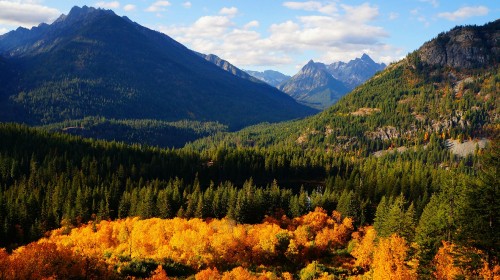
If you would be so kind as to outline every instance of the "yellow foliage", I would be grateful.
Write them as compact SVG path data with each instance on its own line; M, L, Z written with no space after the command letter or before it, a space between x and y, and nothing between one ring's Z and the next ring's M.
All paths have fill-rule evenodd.
M394 233L391 237L380 239L374 253L372 267L374 280L383 280L387 279L400 280L406 280L417 279L416 268L411 266L407 259L409 248L404 238L402 238L395 234Z
M265 278L260 278L256 276L253 276L250 272L245 269L241 267L237 267L232 270L232 271L224 273L222 277L222 280L252 280L267 279Z
M481 279L500 279L500 265L497 264L490 268L488 264L485 260L485 255L482 251L472 248L462 247L449 242L442 242L442 247L440 247L433 261L435 266L434 277L437 279L442 279L444 280L461 278L468 279L478 278L477 271ZM473 262L470 256L475 255L481 259L480 263L482 267L478 269L471 268L470 262Z
M376 232L372 225L364 229L364 235L357 245L350 254L356 258L355 265L361 267L366 270L369 268L373 260L373 255L375 247Z
M199 272L195 275L195 279L198 280L220 280L221 278L221 276L218 271L217 268L213 268L213 269L208 268Z
M149 279L152 280L166 280L170 279L167 275L165 271L163 269L161 265L160 266L159 265L155 271L154 271L152 275Z

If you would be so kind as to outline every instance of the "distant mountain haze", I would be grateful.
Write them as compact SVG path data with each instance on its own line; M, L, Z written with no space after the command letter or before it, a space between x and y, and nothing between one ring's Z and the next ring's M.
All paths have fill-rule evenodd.
M243 70L252 76L271 85L275 87L291 78L291 76L286 75L280 72L272 70L266 70L262 72L249 70Z
M201 121L216 121L229 126L232 130L262 122L275 122L298 118L313 114L315 110L299 104L282 92L263 83L236 76L221 69L166 35L146 28L108 10L85 7L73 7L68 15L63 15L50 25L42 24L31 29L19 28L0 37L0 71L13 73L11 86L1 89L0 100L5 101L0 104L0 120L24 122L31 124L46 124L93 116L100 116L117 119L153 119L171 121L186 119Z

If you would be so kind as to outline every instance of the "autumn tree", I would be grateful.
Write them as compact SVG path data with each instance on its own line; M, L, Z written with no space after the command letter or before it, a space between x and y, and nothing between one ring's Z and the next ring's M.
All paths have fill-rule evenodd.
M416 260L409 259L409 248L405 239L394 234L389 237L380 239L377 245L373 256L372 271L374 280L395 279L406 280L413 279L417 279L416 268L417 265Z

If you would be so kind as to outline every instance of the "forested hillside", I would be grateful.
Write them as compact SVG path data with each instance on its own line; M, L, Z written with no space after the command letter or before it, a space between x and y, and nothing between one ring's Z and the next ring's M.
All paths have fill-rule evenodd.
M88 117L84 119L68 121L41 126L44 129L55 132L62 132L87 138L92 138L113 141L119 141L127 143L155 146L166 148L181 148L187 143L220 132L228 131L228 127L216 122L206 122L190 121L186 120L174 122L168 122L156 120L119 120L94 117Z
M278 146L299 147L304 149L366 156L377 151L399 148L406 149L425 145L432 136L444 139L457 139L461 141L489 136L489 131L498 126L500 76L498 60L500 53L494 42L500 38L499 26L500 20L481 26L458 27L447 33L443 33L404 59L391 65L361 86L345 96L330 108L321 113L303 120L272 125L259 125L231 134L221 134L196 142L194 148L204 149L223 145L233 147L261 147ZM471 43L478 55L458 53L455 45L449 42L460 41L464 47ZM448 66L441 56L448 51L455 64ZM436 60L431 59L431 54L435 54ZM466 56L469 60L459 59Z

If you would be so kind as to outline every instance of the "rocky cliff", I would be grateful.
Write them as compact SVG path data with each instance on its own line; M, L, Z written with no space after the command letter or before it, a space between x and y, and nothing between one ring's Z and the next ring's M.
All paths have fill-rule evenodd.
M500 62L500 20L495 21L480 27L474 26L458 26L448 32L439 34L436 38L424 44L418 51L418 55L422 62L430 65L447 66L457 68L475 68L486 67Z

